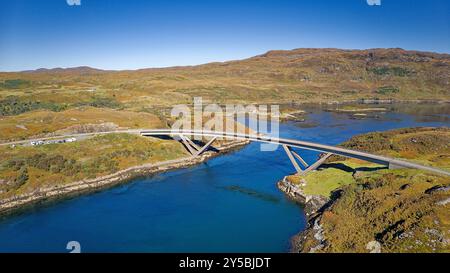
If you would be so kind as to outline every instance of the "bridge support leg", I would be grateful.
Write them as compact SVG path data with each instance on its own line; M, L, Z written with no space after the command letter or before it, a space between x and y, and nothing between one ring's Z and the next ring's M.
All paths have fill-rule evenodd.
M301 174L303 172L302 170L296 161L289 147L285 145L283 145L283 147L290 160L297 172L297 173Z
M210 147L217 138L218 137L213 137L209 142L204 145L201 149L196 152L195 156L196 156L200 155Z
M198 150L202 149L200 147L193 142L190 138L185 136L186 139L193 148L198 151Z
M191 154L195 156L197 152L190 144L186 137L184 135L180 135L180 137L184 145L188 150Z
M218 137L214 137L207 143L202 147L201 148L198 146L188 137L184 135L181 135L179 136L182 141L184 145L188 150L191 154L191 155L195 157L200 155L206 151L213 143L217 138Z
M315 170L321 166L329 157L333 155L334 154L328 153L326 155L321 158L312 165L306 169L303 173L303 174L307 174L307 173Z
M308 168L309 166L303 158L295 152L291 150L291 152L301 163L305 168Z

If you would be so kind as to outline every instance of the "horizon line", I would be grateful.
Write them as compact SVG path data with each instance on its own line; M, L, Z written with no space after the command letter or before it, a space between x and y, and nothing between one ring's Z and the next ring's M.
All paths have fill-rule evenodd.
M114 69L106 68L102 68L95 66L88 65L72 66L65 67L63 66L59 66L50 68L46 67L41 67L33 68L22 70L11 70L7 71L3 70L0 70L0 73L27 73L40 72L39 70L43 70L42 72L51 72L51 70L65 70L81 68L96 70L103 72L118 72L135 71L155 69L185 68L205 65L217 63L224 63L237 61L241 61L249 59L256 57L275 51L291 51L303 49L326 50L356 51L379 50L385 49L390 50L394 50L394 49L406 51L439 54L446 55L450 55L450 52L446 52L426 50L408 49L403 48L399 47L386 47L364 48L346 48L324 47L299 47L301 48L283 49L274 49L266 51L262 53L239 59L222 60L206 62L202 63L196 63L184 65L152 66L125 69L121 68Z

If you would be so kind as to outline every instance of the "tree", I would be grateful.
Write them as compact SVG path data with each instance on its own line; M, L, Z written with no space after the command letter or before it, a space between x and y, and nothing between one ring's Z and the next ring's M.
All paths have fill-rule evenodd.
M16 179L16 186L19 187L26 183L27 182L29 178L28 171L26 167L22 167L19 172L18 177Z

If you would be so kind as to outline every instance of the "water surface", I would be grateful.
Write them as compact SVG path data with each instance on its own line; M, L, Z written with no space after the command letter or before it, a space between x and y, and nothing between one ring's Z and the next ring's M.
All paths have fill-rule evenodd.
M0 221L0 252L68 252L65 245L70 241L79 241L83 252L285 252L289 250L290 238L305 227L305 217L301 207L287 199L276 187L276 182L294 170L282 149L272 152L260 152L260 144L252 143L241 150L212 159L205 163L191 168L172 171L147 178L142 178L111 189L39 208ZM344 141L357 134L373 131L381 131L397 128L417 126L450 126L448 108L445 104L438 112L435 105L390 106L391 112L378 114L377 118L355 119L352 115L326 112L314 107L308 107L308 121L315 126L300 126L295 121L280 124L281 136L333 145ZM299 151L310 164L316 159L317 153L306 151Z

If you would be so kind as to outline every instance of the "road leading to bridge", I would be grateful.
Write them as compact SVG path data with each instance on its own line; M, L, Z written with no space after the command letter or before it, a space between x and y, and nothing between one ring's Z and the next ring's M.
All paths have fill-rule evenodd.
M215 138L221 138L243 140L249 140L255 142L267 143L302 149L315 151L329 154L333 154L349 158L354 158L382 165L392 168L408 168L417 169L450 176L450 172L440 169L422 165L410 162L353 150L333 146L310 142L290 139L272 137L259 134L247 134L228 132L223 132L199 130L182 130L160 129L134 129L132 130L123 130L104 132L77 134L71 134L41 138L31 139L5 143L1 143L0 146L10 145L23 145L35 141L42 141L63 139L69 137L74 137L78 139L90 137L98 135L102 135L118 133L127 133L150 137L159 136L181 136L188 137L197 136Z
M297 148L338 155L349 158L354 158L386 166L390 168L408 168L417 169L450 176L450 172L443 170L406 161L391 158L353 150L327 145L297 140L270 137L270 136L223 132L192 130L177 130L164 129L162 130L145 130L141 131L141 136L160 136L158 135L173 136L179 135L188 136L217 137L235 139L250 140L250 141L274 144Z

